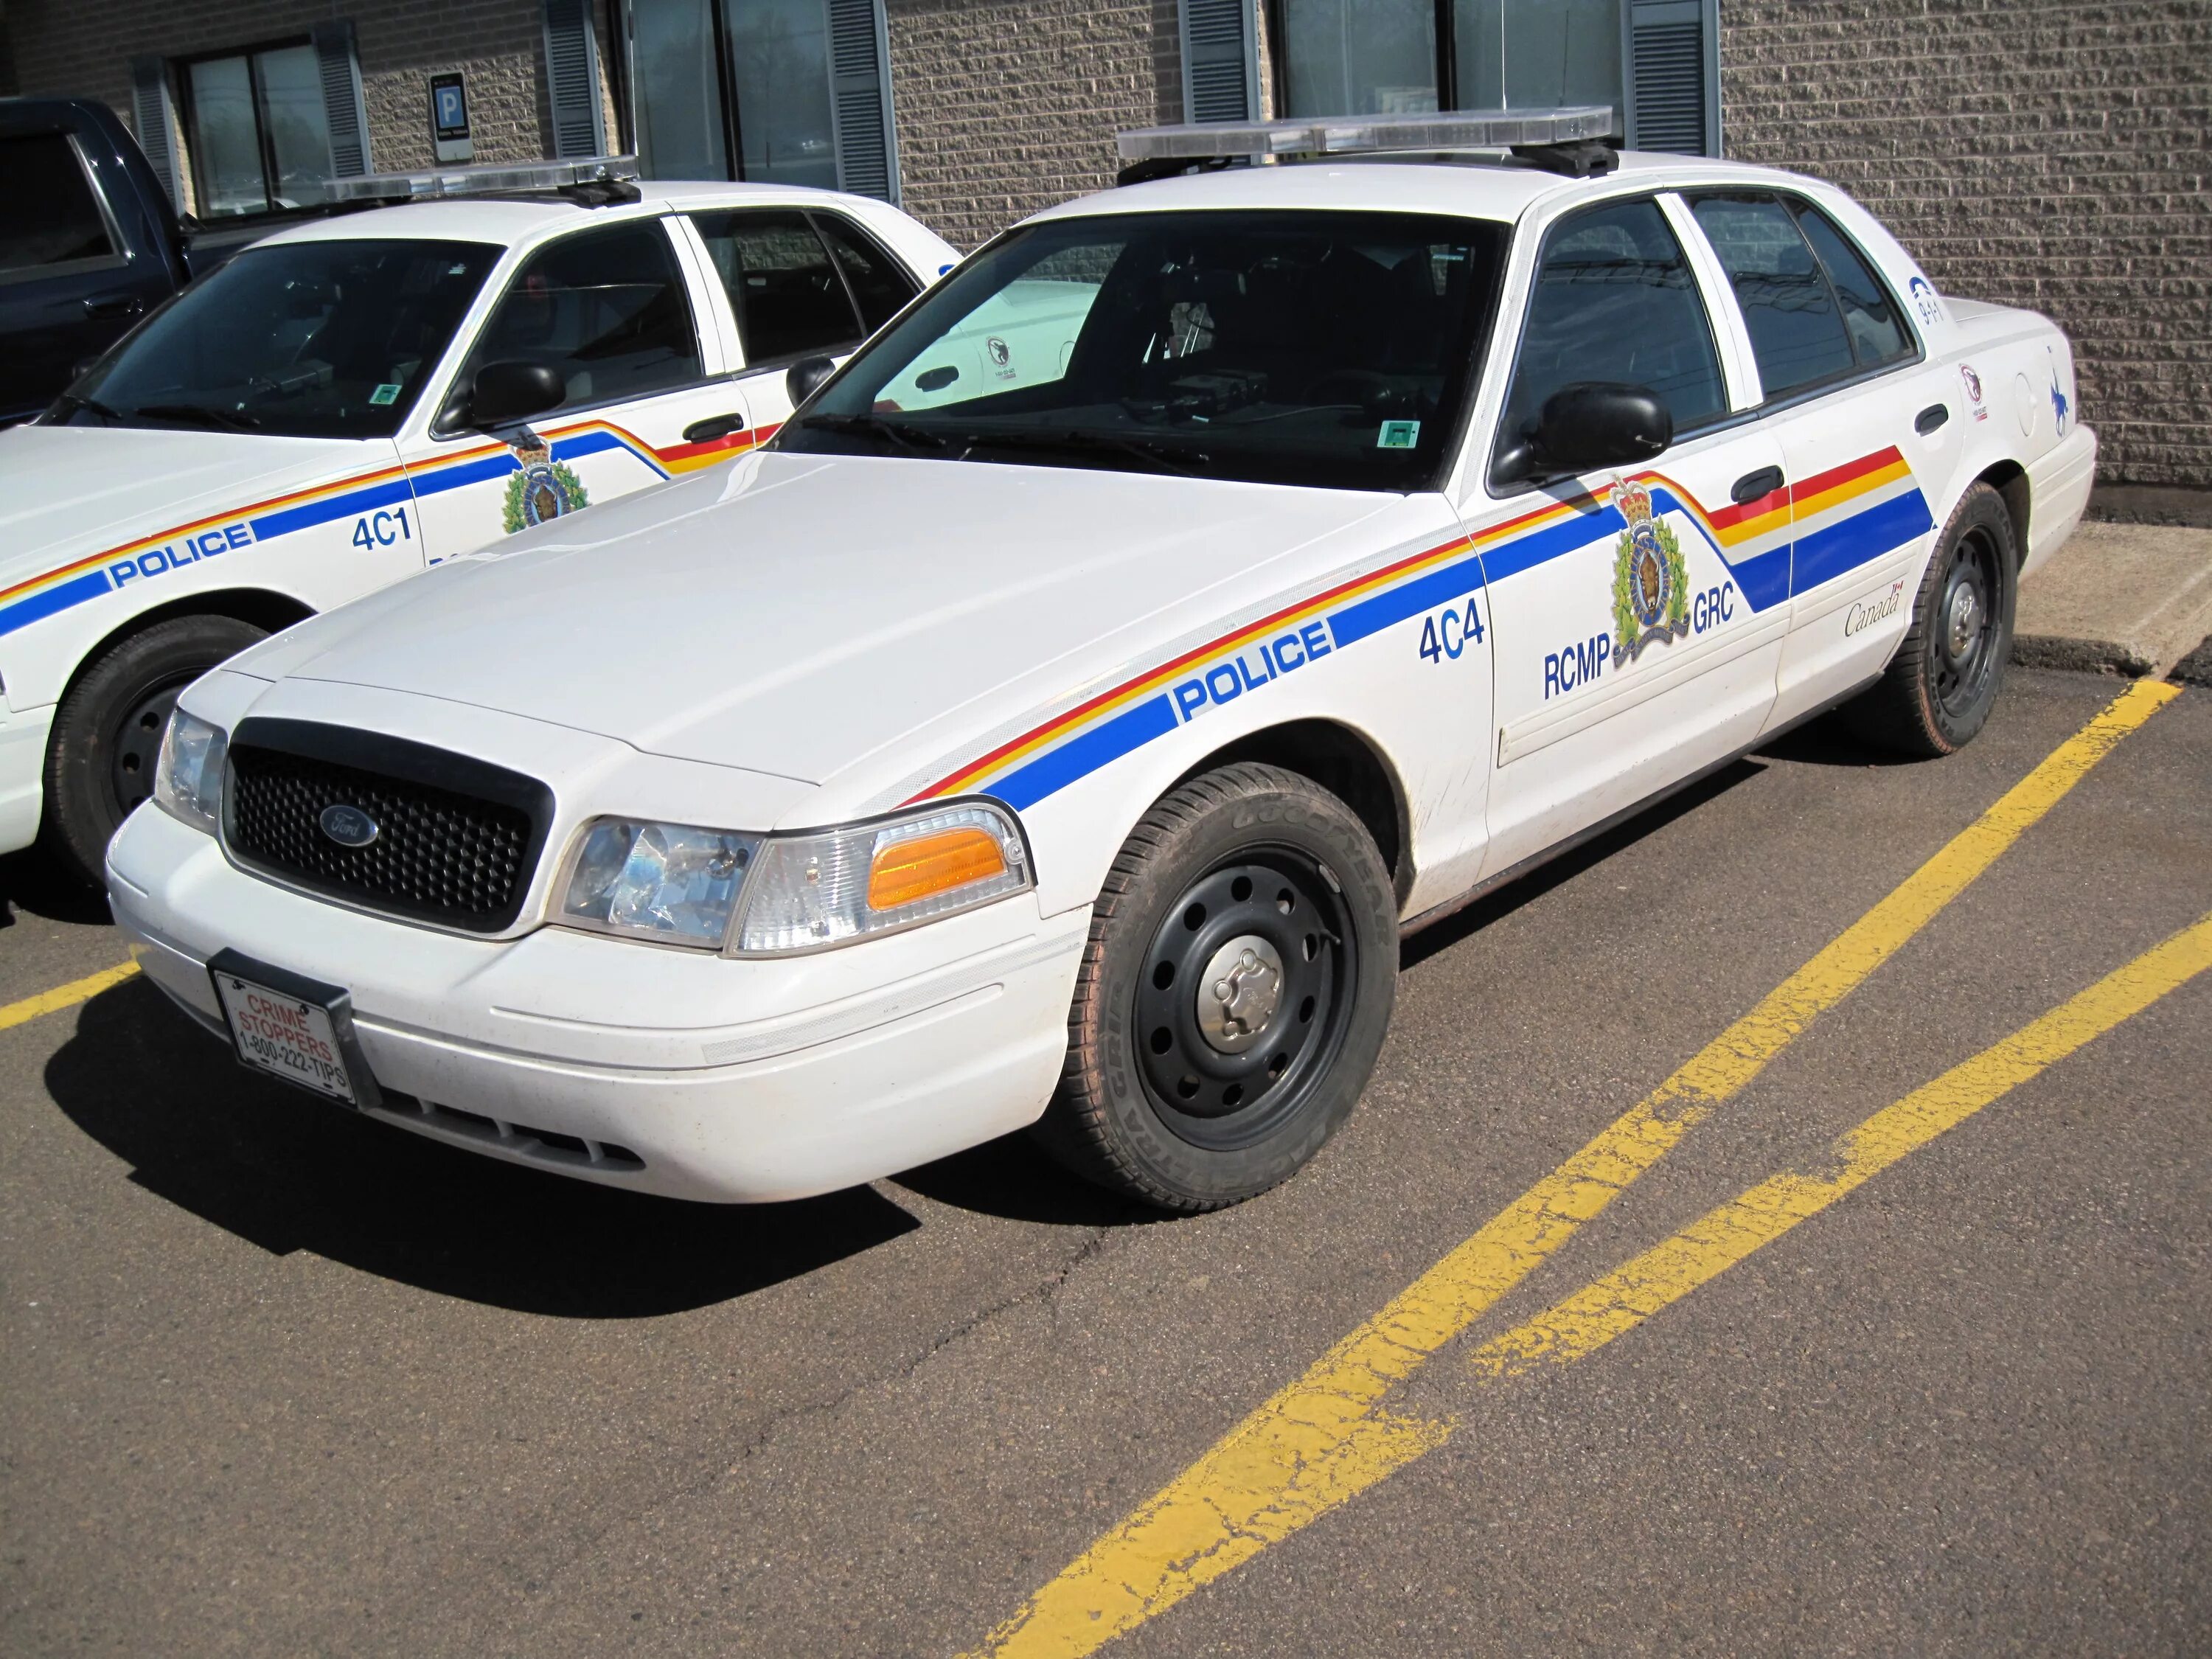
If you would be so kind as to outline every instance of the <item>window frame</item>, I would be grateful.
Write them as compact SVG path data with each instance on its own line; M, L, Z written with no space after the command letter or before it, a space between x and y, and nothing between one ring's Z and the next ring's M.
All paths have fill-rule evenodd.
M1680 227L1667 210L1664 196L1685 191L1672 185L1576 204L1547 224L1530 262L1510 356L1499 382L1486 449L1470 455L1483 489L1492 500L1506 500L1558 484L1559 479L1525 479L1501 484L1493 474L1516 380L1525 349L1532 306L1543 263L1560 233L1589 213L1648 202L1675 240L1707 329L1723 398L1721 410L1692 428L1677 427L1663 456L1686 441L1705 437L1763 414L1764 405L1741 411L1733 408L1724 321L1716 316L1715 296L1709 291Z
M1899 303L1894 288L1879 264L1837 217L1808 196L1778 186L1718 184L1674 187L1685 204L1688 222L1715 262L1723 281L1728 281L1726 269L1694 212L1699 200L1718 198L1757 198L1778 202L1790 216L1826 287L1840 321L1844 317L1843 305L1826 263L1796 221L1802 210L1817 212L1866 265L1900 324L1911 349L1872 367L1859 362L1857 345L1845 320L1843 330L1853 359L1852 367L1797 386L1781 397L1770 395L1756 360L1747 322L1737 313L1745 357L1759 380L1759 401L1735 415L1738 419L1761 418L1923 363L1927 356L1926 343L1910 310Z
M684 220L705 255L705 280L719 291L720 301L727 307L738 363L720 378L732 380L785 368L811 357L848 356L872 337L859 298L835 248L816 222L823 218L833 219L858 242L880 257L903 276L912 290L891 321L927 288L908 265L848 214L798 202L785 204L761 202L685 208L674 216ZM741 305L723 283L698 221L704 216L792 212L805 220L838 282L855 327L861 331L844 343L757 358L752 354Z
M481 313L471 328L465 318L448 350L459 352L448 381L437 398L420 398L416 407L435 409L427 422L427 436L436 443L483 437L478 428L459 423L461 403L468 389L467 372L488 328L532 263L546 252L574 239L638 224L656 228L663 239L683 300L702 370L697 375L651 390L562 405L532 419L545 422L565 421L577 415L690 392L733 378L728 372L707 367L721 354L708 348L718 340L702 325L693 270L672 222L684 216L672 210L616 220L587 222L520 248L509 249L514 259L502 279L495 267L484 289L497 290L487 304L480 295Z
M131 258L100 180L76 133L58 129L52 132L27 132L11 137L29 139L50 137L60 137L78 167L111 247L109 253L87 256L40 265L0 270L0 289L33 282L128 268Z
M315 44L310 34L264 40L249 46L186 54L170 60L190 173L196 216L204 221L252 220L265 215L289 211L276 201L272 187L277 170L266 112L266 94L258 58L270 52L303 48L313 51ZM197 100L191 70L196 65L237 58L246 62L264 207L235 214L211 215L204 210L209 193L203 174L203 149L198 131Z

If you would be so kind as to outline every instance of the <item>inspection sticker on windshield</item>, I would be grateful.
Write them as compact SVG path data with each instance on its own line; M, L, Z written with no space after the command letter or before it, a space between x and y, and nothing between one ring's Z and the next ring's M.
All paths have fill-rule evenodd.
M1393 420L1382 422L1376 447L1389 449L1405 449L1417 447L1420 424L1418 420Z
M396 402L402 390L400 383L383 383L377 386L371 394L368 401L373 404L381 406L389 405Z

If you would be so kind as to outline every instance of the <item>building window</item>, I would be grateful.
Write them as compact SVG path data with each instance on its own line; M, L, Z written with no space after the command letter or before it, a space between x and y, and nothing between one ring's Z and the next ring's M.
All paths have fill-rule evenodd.
M881 0L625 0L635 141L643 173L657 179L733 179L807 185L896 198Z
M198 214L204 217L250 214L305 204L311 190L332 176L331 133L320 69L313 46L304 41L189 61L179 66L185 95L185 129Z

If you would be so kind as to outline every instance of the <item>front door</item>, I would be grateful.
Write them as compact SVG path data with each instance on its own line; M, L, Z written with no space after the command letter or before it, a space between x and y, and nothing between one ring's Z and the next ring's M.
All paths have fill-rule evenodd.
M1732 424L1717 337L1680 241L1656 200L1607 203L1565 219L1547 236L1499 429L1501 453L1529 431L1547 399L1565 386L1584 382L1629 383L1659 393L1673 412L1676 441L1650 464L1558 479L1469 512L1484 562L1497 636L1497 738L1486 874L1503 871L1748 745L1768 714L1788 613L1790 545L1778 443L1757 422Z
M524 260L481 331L448 394L442 415L404 454L432 562L474 550L514 532L728 458L752 442L745 390L723 378L724 352L716 330L700 327L707 292L686 274L687 259L667 220L638 217L568 234L540 248ZM469 428L465 393L479 368L496 362L550 367L562 377L566 395L557 409L494 437Z

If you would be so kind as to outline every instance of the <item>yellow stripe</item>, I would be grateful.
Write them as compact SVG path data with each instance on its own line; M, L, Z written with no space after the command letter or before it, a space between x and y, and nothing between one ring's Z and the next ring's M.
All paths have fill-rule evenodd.
M1888 466L1795 501L1795 520L1800 523L1820 513L1853 500L1873 490L1911 476L1907 464L1902 459Z
M1887 959L2068 793L2116 744L2179 692L2171 684L2138 680L1873 908L1647 1097L1421 1276L1068 1567L986 1639L991 1656L1085 1655L1364 1490L1442 1440L1448 1428L1381 1412L1379 1400L1565 1243L1723 1101L1742 1089L1800 1032Z
M1627 1332L2056 1062L2135 1015L2212 964L2212 914L2078 994L2061 1006L1863 1122L1833 1145L1834 1166L1826 1173L1781 1172L1715 1209L1668 1240L1479 1349L1470 1361L1479 1376L1492 1381L1581 1358Z
M77 981L3 1006L0 1006L0 1031L21 1024L46 1014L79 1004L139 973L138 965L135 961L125 962Z

